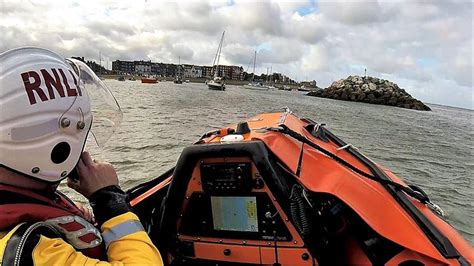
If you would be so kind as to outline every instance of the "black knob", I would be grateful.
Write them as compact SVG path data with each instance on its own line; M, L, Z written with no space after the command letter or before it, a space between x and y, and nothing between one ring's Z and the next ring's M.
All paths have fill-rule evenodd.
M240 122L239 124L238 122L237 128L235 134L241 134L241 135L243 134L250 133L250 129L248 123L246 122Z
M309 259L309 254L307 253L303 253L301 257L302 257L302 259L306 261L307 260Z
M226 256L230 256L231 254L231 250L229 249L225 249L223 252L224 255Z
M253 184L255 189L260 189L264 187L264 183L262 178L257 178L255 179L254 180L254 184Z

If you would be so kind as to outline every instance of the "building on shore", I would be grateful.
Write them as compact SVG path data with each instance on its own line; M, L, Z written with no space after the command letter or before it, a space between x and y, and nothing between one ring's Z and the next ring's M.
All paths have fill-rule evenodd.
M207 66L189 65L191 64L180 65L161 63L156 63L149 61L130 61L116 60L112 62L112 71L117 74L146 75L166 76L168 77L183 76L187 78L211 78L215 69L217 72L218 76L231 80L243 80L244 76L243 66L219 65L216 70L216 67Z
M125 61L117 60L112 62L112 71L113 71L118 74L131 74L135 73L135 63L132 61Z
M202 77L205 78L211 78L212 76L212 71L213 67L209 66L201 66Z
M149 75L154 74L156 73L152 73L151 68L152 70L152 65L151 61L146 61L140 60L142 61L134 61L135 69L135 73L139 74L140 75Z
M225 79L236 80L243 80L243 67L239 66L233 66L223 65L219 65L217 70L218 72L218 76L223 77L227 78Z
M202 68L201 66L189 65L183 65L184 71L184 77L189 78L201 78L203 77L202 72Z

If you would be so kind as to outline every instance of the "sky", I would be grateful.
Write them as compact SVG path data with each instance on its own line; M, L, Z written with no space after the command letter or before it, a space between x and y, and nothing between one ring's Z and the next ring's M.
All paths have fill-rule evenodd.
M0 52L20 46L37 46L50 49L66 57L75 56L84 56L86 60L99 60L99 51L104 65L115 60L150 60L157 62L177 63L180 56L181 63L211 65L222 33L226 31L221 60L223 64L241 65L251 73L253 53L257 51L257 73L265 73L270 66L273 71L285 74L296 80L316 80L319 87L327 87L333 82L351 75L363 75L366 68L368 75L390 80L407 90L411 95L425 102L474 109L473 76L473 3L469 0L407 0L321 1L317 0L301 1L163 1L145 0L123 1L97 0L92 1L44 0L0 0Z

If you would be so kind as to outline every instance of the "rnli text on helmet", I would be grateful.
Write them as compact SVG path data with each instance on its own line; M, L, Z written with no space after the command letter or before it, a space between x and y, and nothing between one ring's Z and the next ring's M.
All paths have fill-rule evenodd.
M63 85L64 84L67 95L67 97L76 97L77 95L82 96L82 93L76 78L72 72L68 70L74 82L76 89L70 87L66 76L63 70L59 68L57 72L54 68L50 70L53 73L54 77L45 69L40 69L41 76L43 77L44 83L48 90L49 100L44 90L40 87L41 83L40 73L39 75L36 71L30 71L22 73L21 75L30 104L32 105L37 103L34 93L35 92L43 102L50 100L55 99L55 95L53 90L53 86L61 97L66 97ZM59 74L61 75L62 79L60 79Z

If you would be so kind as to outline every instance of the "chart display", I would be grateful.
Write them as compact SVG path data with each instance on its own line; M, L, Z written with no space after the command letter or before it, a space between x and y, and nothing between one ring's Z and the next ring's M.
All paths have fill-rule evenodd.
M258 227L257 204L256 197L242 197L220 196L211 196L211 201L213 222L214 230L225 231L257 232L258 232Z

